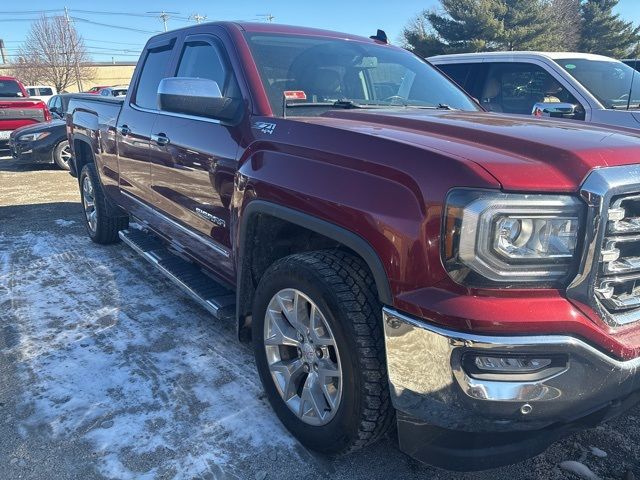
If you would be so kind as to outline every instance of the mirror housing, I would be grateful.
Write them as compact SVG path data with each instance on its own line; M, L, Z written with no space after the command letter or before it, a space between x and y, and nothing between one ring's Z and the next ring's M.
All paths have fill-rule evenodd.
M538 102L533 106L532 115L536 117L568 118L575 118L576 114L576 105L570 103L554 102Z
M224 97L217 82L209 79L186 77L173 77L162 79L158 87L158 107L162 111L229 121L236 118L241 101L230 97Z

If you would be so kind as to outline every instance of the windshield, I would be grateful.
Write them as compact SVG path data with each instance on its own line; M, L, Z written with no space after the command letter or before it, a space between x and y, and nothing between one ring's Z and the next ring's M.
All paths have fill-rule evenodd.
M289 102L289 106L316 104L326 104L328 109L337 101L344 107L347 102L364 107L391 107L405 106L412 107L449 108L472 111L476 111L480 108L455 85L427 63L407 51L387 46L354 41L294 35L254 34L248 33L247 38L274 114L282 116L284 91L304 92L303 102ZM292 108L287 110L287 115L320 114L319 109Z
M555 61L596 97L606 108L615 109L626 109L628 105L632 108L640 108L640 76L633 68L619 61L613 60L608 61L584 59L560 59ZM631 99L629 96L631 91Z
M11 80L0 80L0 97L24 97L23 93L16 82Z

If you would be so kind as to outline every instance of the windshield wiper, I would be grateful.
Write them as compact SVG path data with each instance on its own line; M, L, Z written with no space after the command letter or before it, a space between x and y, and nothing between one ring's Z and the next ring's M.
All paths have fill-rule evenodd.
M342 99L344 100L339 100L333 103L333 107L336 108L353 109L364 108L365 108L369 105L362 105L347 99Z

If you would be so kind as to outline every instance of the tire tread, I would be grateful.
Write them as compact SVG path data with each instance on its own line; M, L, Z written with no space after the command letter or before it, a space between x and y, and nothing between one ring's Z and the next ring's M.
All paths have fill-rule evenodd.
M91 163L87 163L83 168L79 180L80 187L82 190L82 179L85 173L89 176L93 184L95 205L98 213L98 224L95 236L90 234L92 240L97 243L107 245L119 242L119 231L127 228L129 223L128 217L118 216L113 216L108 214L107 200L98 177L95 164Z
M289 269L292 262L305 264L315 270L322 281L334 291L341 307L351 323L348 327L357 346L358 369L362 378L361 394L364 399L360 419L357 436L342 453L346 454L360 449L375 442L385 435L393 424L395 413L391 403L386 366L384 339L381 316L382 306L379 301L377 288L370 272L363 260L356 256L340 250L323 250L292 255L280 260L272 269Z

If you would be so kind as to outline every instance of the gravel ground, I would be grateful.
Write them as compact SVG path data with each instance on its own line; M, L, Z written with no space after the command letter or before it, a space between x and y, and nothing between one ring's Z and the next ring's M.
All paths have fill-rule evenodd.
M640 408L636 408L623 417L554 444L543 454L522 464L464 476L416 463L401 453L391 437L366 450L335 460L320 457L305 450L282 428L264 400L249 347L237 343L233 326L218 323L123 245L101 247L91 243L82 228L77 184L68 174L50 167L20 167L12 160L0 158L0 479L202 478L215 479L282 479L291 477L346 479L561 479L584 478L559 469L561 461L579 461L603 479L640 479ZM591 452L594 446L608 454L603 458Z

